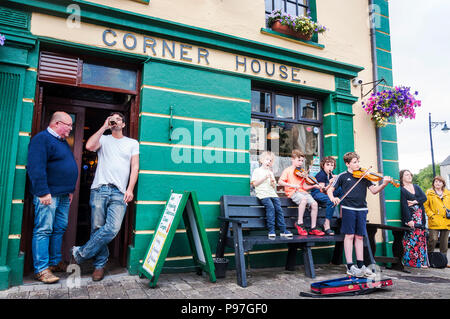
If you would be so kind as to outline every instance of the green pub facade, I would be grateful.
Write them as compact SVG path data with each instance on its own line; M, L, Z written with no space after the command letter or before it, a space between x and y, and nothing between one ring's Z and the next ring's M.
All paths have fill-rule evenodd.
M290 163L289 156L294 147L306 152L308 164L313 166L322 156L334 156L338 162L337 172L344 170L343 153L355 150L360 154L363 165L372 165L387 175L398 176L396 124L392 123L381 129L376 129L361 107L362 86L353 85L352 79L361 78L364 83L385 79L381 87L393 86L390 46L388 0L367 1L351 0L337 4L332 0L281 1L283 11L302 15L308 9L312 18L328 26L330 30L306 42L272 30L266 26L266 17L275 7L271 0L252 0L223 2L191 8L182 0L168 1L70 1L4 0L0 7L0 33L7 38L0 48L0 131L3 148L0 157L0 289L22 284L24 276L32 272L31 241L33 226L33 210L26 174L28 144L32 136L47 127L50 114L57 110L64 110L74 118L74 128L68 140L78 164L80 173L63 245L63 258L68 261L69 247L89 239L89 191L96 165L96 155L85 150L84 143L102 124L111 111L120 111L127 117L126 135L138 139L140 146L140 167L134 202L129 207L120 233L111 244L111 258L132 274L137 274L171 190L196 191L208 239L214 255L219 232L220 196L225 195L251 195L250 177L261 151L271 150L278 155L274 170L277 178ZM396 226L400 223L399 189L387 188L384 194L369 199L369 220ZM176 231L163 271L191 271L193 263L186 232L182 228ZM248 257L250 267L282 266L288 248L266 246L252 252ZM333 248L332 244L315 247L314 254L316 263L329 262ZM384 236L377 239L380 251L388 253L392 239ZM232 250L225 252L233 267Z

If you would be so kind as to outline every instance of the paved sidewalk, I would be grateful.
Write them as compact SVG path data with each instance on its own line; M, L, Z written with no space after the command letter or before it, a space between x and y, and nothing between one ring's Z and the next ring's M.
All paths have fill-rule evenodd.
M312 279L304 276L304 266L298 266L296 271L290 272L280 268L250 269L248 273L248 288L242 288L236 284L236 274L234 270L228 270L224 279L217 279L217 283L211 283L206 275L199 276L194 273L160 274L157 287L152 289L148 287L149 279L130 275L124 268L115 268L108 271L105 278L99 282L93 282L90 276L90 271L83 270L79 283L75 282L69 273L58 273L61 277L60 283L48 285L26 278L23 285L14 287L0 292L0 299L311 299L299 296L299 292L310 292L310 283L344 276L345 265L316 265L316 278ZM400 272L382 268L382 276L393 278L393 286L381 289L377 292L366 295L338 298L367 299L450 299L450 268L440 269L417 269L407 268L411 273ZM77 287L69 289L74 283Z

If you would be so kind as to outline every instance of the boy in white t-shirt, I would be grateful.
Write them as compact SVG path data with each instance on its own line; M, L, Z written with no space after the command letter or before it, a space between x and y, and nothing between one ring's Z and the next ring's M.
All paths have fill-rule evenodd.
M284 214L282 209L280 200L275 190L276 188L276 183L274 175L271 169L272 168L275 157L274 153L266 151L259 156L260 167L255 169L252 175L251 182L255 188L256 195L265 207L266 211L267 225L269 233L268 234L268 238L272 240L276 239L275 225L277 224L280 230L280 236L290 239L293 239L293 234L286 229L286 225L284 219Z

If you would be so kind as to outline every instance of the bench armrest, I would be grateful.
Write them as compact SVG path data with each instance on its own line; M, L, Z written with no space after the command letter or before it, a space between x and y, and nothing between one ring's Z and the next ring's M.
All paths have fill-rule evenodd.
M228 218L220 216L218 216L218 219L222 221L230 222L234 223L243 224L245 224L249 222L246 220L242 220L238 219Z

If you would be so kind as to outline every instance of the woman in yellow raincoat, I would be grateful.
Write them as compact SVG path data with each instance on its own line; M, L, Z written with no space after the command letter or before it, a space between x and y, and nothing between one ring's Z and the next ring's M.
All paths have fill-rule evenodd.
M441 176L437 176L433 179L432 188L426 191L427 201L423 204L428 217L429 239L427 244L428 248L428 252L433 252L438 240L438 235L440 235L440 252L446 255L448 250L448 239L450 227L450 219L447 218L446 211L448 211L450 216L450 191L445 188L446 182Z

